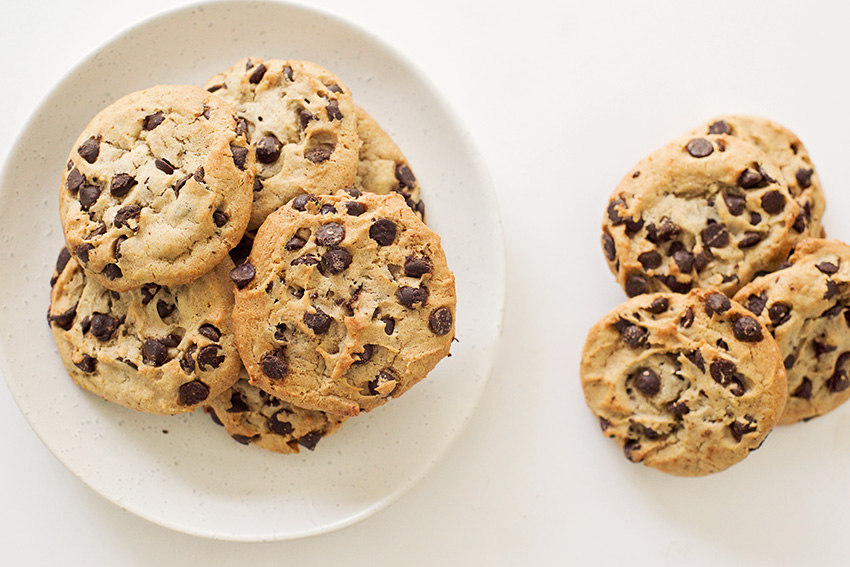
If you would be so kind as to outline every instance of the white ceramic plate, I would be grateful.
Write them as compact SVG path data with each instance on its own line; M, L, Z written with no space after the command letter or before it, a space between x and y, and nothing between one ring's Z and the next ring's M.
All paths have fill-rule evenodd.
M394 51L364 31L326 14L278 3L221 2L199 5L160 16L120 35L73 70L36 111L13 148L0 179L0 254L4 266L0 289L0 368L23 414L49 449L91 488L123 508L159 524L193 534L229 540L280 540L330 531L366 517L392 502L426 473L467 423L488 377L501 324L504 301L504 248L498 211L485 165L456 119L425 79ZM431 227L440 233L458 285L457 338L451 355L425 380L400 399L349 422L337 434L322 441L315 452L286 457L234 442L202 413L172 417L141 414L105 402L77 388L65 374L45 319L49 296L48 282L62 239L58 217L57 192L60 173L74 139L96 111L125 93L161 83L202 83L213 74L248 56L311 59L333 70L353 90L356 102L370 112L399 143L419 177Z

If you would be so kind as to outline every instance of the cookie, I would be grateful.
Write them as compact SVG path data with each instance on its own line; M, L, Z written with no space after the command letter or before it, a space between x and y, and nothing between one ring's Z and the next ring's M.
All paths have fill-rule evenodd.
M53 276L48 320L61 357L69 375L80 386L105 399L139 411L160 414L172 414L191 411L228 389L237 380L241 366L230 319L233 302L233 286L228 275L233 266L229 259L190 284L171 287L149 284L138 290L120 293L106 289L87 274L67 250L62 249Z
M836 408L850 397L850 257L850 246L836 240L806 239L797 246L789 261L791 266L756 279L738 292L734 298L755 314L776 339L782 354L788 379L789 399L779 423L789 424L821 415Z
M778 420L785 404L787 385L779 349L767 330L751 313L716 290L695 289L687 294L664 293L643 295L630 299L610 312L589 331L581 361L581 381L588 406L598 418L602 431L620 445L628 459L674 475L697 476L720 471L738 462L759 446Z
M423 220L425 216L425 205L420 196L420 186L407 160L397 145L372 117L358 106L356 110L358 135L362 142L359 152L356 177L354 187L363 192L386 194L393 192L401 194L410 208Z
M67 245L93 280L110 289L121 292L136 289L147 283L171 286L185 284L210 271L224 259L230 249L238 243L248 223L251 207L254 161L244 136L237 132L237 119L228 105L199 87L162 85L126 95L96 115L75 143L62 176L60 192L60 215Z
M257 162L257 175L253 188L253 207L249 228L256 229L270 213L300 194L328 194L353 185L356 176L359 145L356 114L350 91L333 73L315 63L295 60L263 60L253 57L241 60L225 71L214 76L207 81L205 88L230 104L238 116L241 132L245 133L256 152Z
M300 196L268 217L257 233L248 261L235 268L231 276L237 287L233 317L237 344L253 385L299 407L350 416L373 409L402 394L423 378L448 352L453 339L456 301L454 280L438 237L414 214L399 194L378 195L351 190L323 196Z
M803 215L797 219L799 233L805 224L804 234L814 237L822 237L822 218L825 207L825 198L820 181L807 151L797 136L791 131L775 122L762 117L742 115L725 115L710 120L696 128L690 133L690 137L723 134L734 136L756 146L770 156L779 166L791 194L800 205Z
M247 373L243 370L239 380L227 391L210 402L205 408L215 422L223 426L229 435L235 440L243 444L251 444L270 451L287 454L299 453L299 446L313 451L322 438L336 432L347 418L317 411L306 410L283 401L249 384Z
M609 266L630 298L643 293L670 291L684 294L693 287L716 288L729 296L761 273L771 271L784 261L802 234L795 227L801 211L784 182L780 169L771 158L750 144L732 136L720 135L695 138L682 138L654 152L637 164L620 183L610 198L603 222L602 246Z

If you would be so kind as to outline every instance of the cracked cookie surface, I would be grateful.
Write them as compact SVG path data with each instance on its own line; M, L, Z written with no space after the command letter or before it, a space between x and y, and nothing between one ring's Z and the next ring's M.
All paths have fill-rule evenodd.
M791 194L799 204L804 216L796 219L798 231L813 237L822 237L822 218L825 208L825 198L819 178L806 149L798 137L791 131L777 123L762 117L747 115L725 115L711 119L693 130L691 136L726 134L737 137L759 148L771 157L779 166Z
M67 245L83 265L90 277L111 290L124 291L140 288L143 284L176 285L188 283L218 265L241 238L250 217L253 177L253 156L243 136L237 132L236 118L229 106L200 87L162 85L125 95L96 115L75 143L62 176L60 191L60 215Z
M267 60L251 57L239 61L228 69L210 78L204 87L231 105L237 115L241 132L245 133L256 152L257 175L253 188L253 207L249 228L256 229L270 213L300 194L328 194L353 185L356 174L360 140L357 135L357 119L350 91L333 73L313 62L297 60Z
M628 459L675 475L696 476L720 471L741 460L759 446L778 420L786 401L787 385L779 349L767 330L751 313L716 290L696 289L687 294L664 293L643 295L630 299L610 312L590 330L582 355L581 378L587 404L598 418L604 435L615 439Z
M794 245L803 236L794 226L801 212L784 181L780 169L771 158L754 146L734 137L718 135L693 138L681 138L647 156L626 175L610 198L603 222L602 246L608 265L629 297L645 293L670 291L685 293L694 287L716 288L729 296L761 273L771 271L787 258Z
M806 239L797 246L789 261L789 267L756 279L737 293L735 299L756 315L776 339L782 354L788 379L789 399L781 418L780 424L789 424L821 415L834 409L850 398L850 265L850 246L836 240Z
M301 447L313 451L321 439L337 431L347 417L323 412L303 409L283 401L250 384L244 368L239 379L231 388L210 402L205 408L215 422L223 426L229 435L239 443L257 446L270 451L287 454L298 453Z
M455 286L439 238L410 209L398 194L379 195L351 190L323 196L302 195L270 215L258 232L247 262L236 267L231 276L237 287L233 319L239 350L253 385L297 406L351 416L370 410L403 393L423 378L448 352L455 333Z
M48 319L60 355L68 373L78 385L107 400L135 410L159 414L175 414L194 410L204 402L222 393L237 380L241 366L231 323L233 300L232 283L228 276L233 264L229 259L190 284L170 287L148 284L140 289L121 293L108 290L89 277L67 250L62 249L51 281L52 289Z

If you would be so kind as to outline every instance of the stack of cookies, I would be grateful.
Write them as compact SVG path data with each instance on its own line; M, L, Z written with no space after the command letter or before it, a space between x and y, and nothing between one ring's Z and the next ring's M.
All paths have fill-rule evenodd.
M850 246L825 239L822 219L826 200L810 158L800 140L789 130L767 119L751 116L724 116L708 121L643 159L626 175L611 196L603 220L602 246L608 265L629 298L590 329L582 357L581 376L586 400L607 436L618 440L627 458L675 475L696 476L724 470L757 448L775 425L796 423L831 411L850 396Z
M77 384L111 402L149 413L174 414L204 408L235 440L285 454L314 448L321 438L337 430L347 418L367 412L406 392L447 356L454 336L455 286L438 236L426 226L418 181L397 145L364 110L355 105L350 90L329 70L307 61L247 59L212 77L204 87L160 85L122 97L95 116L74 144L60 183L60 213L65 239L54 273L48 320L67 371Z

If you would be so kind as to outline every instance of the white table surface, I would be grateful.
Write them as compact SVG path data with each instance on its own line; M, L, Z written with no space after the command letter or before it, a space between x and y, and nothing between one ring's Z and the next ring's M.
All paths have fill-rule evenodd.
M766 115L794 129L808 147L827 192L826 226L831 236L850 241L850 227L841 220L850 203L847 173L850 115L848 70L850 3L824 2L815 8L789 2L593 2L530 0L519 3L435 0L414 4L375 0L320 0L310 3L370 31L397 49L430 78L465 123L490 168L503 217L507 251L507 302L502 346L492 376L470 425L426 477L393 505L362 522L333 533L289 542L242 544L213 541L177 533L136 517L100 497L64 468L32 432L5 386L0 386L0 565L319 565L614 565L616 560L635 566L850 565L850 404L809 423L775 431L760 451L726 472L703 479L677 479L625 461L613 443L603 438L583 401L578 376L579 355L588 327L624 297L605 266L598 242L598 226L609 192L637 159L689 127L720 112L745 112ZM53 2L33 0L2 4L0 119L0 155L4 160L26 120L52 87L87 54L138 22L187 2L170 0ZM14 277L14 266L5 263L1 277Z

